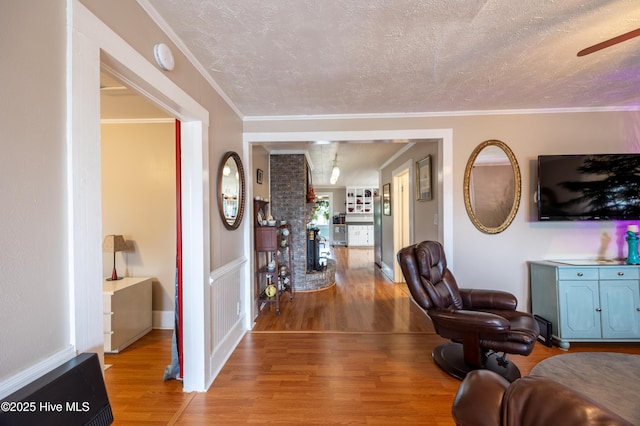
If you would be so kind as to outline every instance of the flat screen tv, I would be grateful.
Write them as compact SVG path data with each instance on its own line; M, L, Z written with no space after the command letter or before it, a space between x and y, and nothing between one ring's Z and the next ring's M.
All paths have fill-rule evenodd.
M538 157L538 181L537 192L538 220L543 221L598 220L640 220L640 154L599 154L597 155L542 155Z

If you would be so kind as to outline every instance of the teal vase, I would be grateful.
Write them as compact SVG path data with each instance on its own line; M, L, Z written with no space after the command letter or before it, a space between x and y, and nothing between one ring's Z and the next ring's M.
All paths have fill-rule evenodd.
M638 244L639 240L637 234L631 231L627 231L627 235L626 240L628 244L628 255L626 263L632 265L636 265L640 264L640 258L638 252Z

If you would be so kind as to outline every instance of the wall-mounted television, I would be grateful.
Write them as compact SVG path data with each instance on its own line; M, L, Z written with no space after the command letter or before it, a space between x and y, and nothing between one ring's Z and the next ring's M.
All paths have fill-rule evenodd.
M540 221L603 220L640 220L640 154L598 154L596 155L539 155L538 160L538 178L537 193L538 217Z

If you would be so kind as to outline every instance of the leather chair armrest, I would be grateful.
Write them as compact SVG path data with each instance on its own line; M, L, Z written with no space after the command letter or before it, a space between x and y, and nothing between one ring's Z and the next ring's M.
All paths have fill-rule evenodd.
M515 296L509 292L493 290L469 289L459 289L463 304L464 309L490 309L511 310L515 310L517 306L517 300Z
M501 419L502 403L504 395L509 386L509 382L502 377L490 371L484 370L474 370L469 372L459 387L452 406L452 415L457 425L462 426L497 426L501 425Z
M507 333L510 329L510 321L503 317L490 313L478 311L454 310L429 309L428 314L432 321L436 330L452 330L457 332L472 333L482 335L486 335Z

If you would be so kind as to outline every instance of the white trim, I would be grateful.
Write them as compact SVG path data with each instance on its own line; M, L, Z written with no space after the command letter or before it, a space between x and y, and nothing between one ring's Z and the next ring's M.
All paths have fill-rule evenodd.
M234 272L238 270L241 266L245 264L248 260L245 256L242 256L217 268L210 273L209 284L211 284L216 280L221 278L230 272Z
M26 369L21 371L17 374L1 381L0 384L0 399L3 399L7 396L12 394L42 376L73 358L76 354L72 345L52 355L38 363Z
M175 310L167 311L157 311L153 310L152 313L152 329L168 329L173 330L175 327Z
M547 114L572 113L605 112L619 112L640 111L640 106L636 105L629 106L582 107L560 108L518 109L510 110L482 110L427 112L382 113L362 114L291 115L279 116L245 116L242 120L246 122L261 121L292 121L325 120L379 119L402 118L427 118L448 117L471 116L514 115Z
M125 75L119 74L118 78L169 113L181 120L182 160L183 250L183 303L185 307L183 318L184 377L183 386L184 391L204 391L210 375L206 352L211 324L205 322L211 311L208 298L204 297L209 272L210 254L208 142L209 112L95 16L77 0L68 0L73 12L73 21L71 62L73 66L69 89L71 93L69 142L75 156L70 166L75 189L68 195L73 198L72 205L82 206L84 210L96 217L87 227L77 216L70 219L72 226L81 231L71 242L70 252L74 253L71 268L76 274L75 280L82 288L75 288L76 300L84 300L74 306L78 313L74 325L78 331L76 340L102 338L102 291L92 283L102 282L101 261L87 262L83 249L96 250L96 259L101 259L101 214L100 201L101 195L99 129L99 79L101 64L100 53L104 51L110 60L122 65ZM90 315L82 310L95 309L99 323L84 325L81 314ZM98 289L82 299L84 287L94 287ZM89 263L97 265L90 272L84 271ZM76 345L79 351L85 350L82 344Z
M101 119L100 122L101 125L124 124L170 124L176 123L174 118L141 118L139 119Z
M67 32L66 77L67 81L66 102L67 150L66 165L67 169L68 261L70 344L74 346L76 353L93 352L98 354L101 364L104 364L104 349L102 291L102 258L101 245L102 241L100 139L99 117L100 109L99 91L95 85L99 83L100 52L93 39L87 35L92 33L82 28L86 18L85 11L76 0L67 0Z
M208 163L209 159L208 146L208 128L201 122L193 121L181 123L182 184L182 261L182 274L183 316L182 314L184 382L183 390L187 392L196 391L206 391L211 373L207 361L212 325L205 319L210 317L212 308L208 296L208 276L210 272L210 232L209 217L210 213L209 198Z
M243 137L244 141L249 143L266 142L291 142L316 140L320 139L325 140L367 141L397 139L441 139L443 134L447 132L451 132L451 129L400 129L398 130L375 130L353 131L320 131L290 132L244 132Z
M209 369L211 370L211 374L208 380L207 388L211 385L227 361L246 333L246 329L243 325L245 321L245 316L243 314L225 336L223 340L213 352L210 357L209 362Z
M398 151L386 161L379 168L378 166L378 171L382 170L383 169L394 162L395 160L401 156L410 149L417 143L415 142L411 142L404 145L403 148Z
M442 135L442 140L438 142L438 163L440 166L436 169L438 188L441 188L442 196L438 198L439 202L438 207L438 225L439 241L442 241L449 269L453 269L454 260L453 251L453 207L454 203L453 198L454 191L453 182L453 133L452 129L447 129Z
M394 274L393 267L389 266L385 262L381 262L381 271L387 278L393 282L394 282ZM394 259L394 263L396 263L395 261Z
M407 174L408 187L406 196L408 201L409 241L409 245L414 242L414 211L415 177L414 160L409 159L397 167L392 172L392 196L393 204L392 208L393 216L393 237L394 253L396 253L405 245L401 234L403 221L402 215L398 214L401 210L399 206L405 202L399 195L398 191L400 178L401 175ZM402 282L402 272L398 263L394 257L393 268L393 282Z

